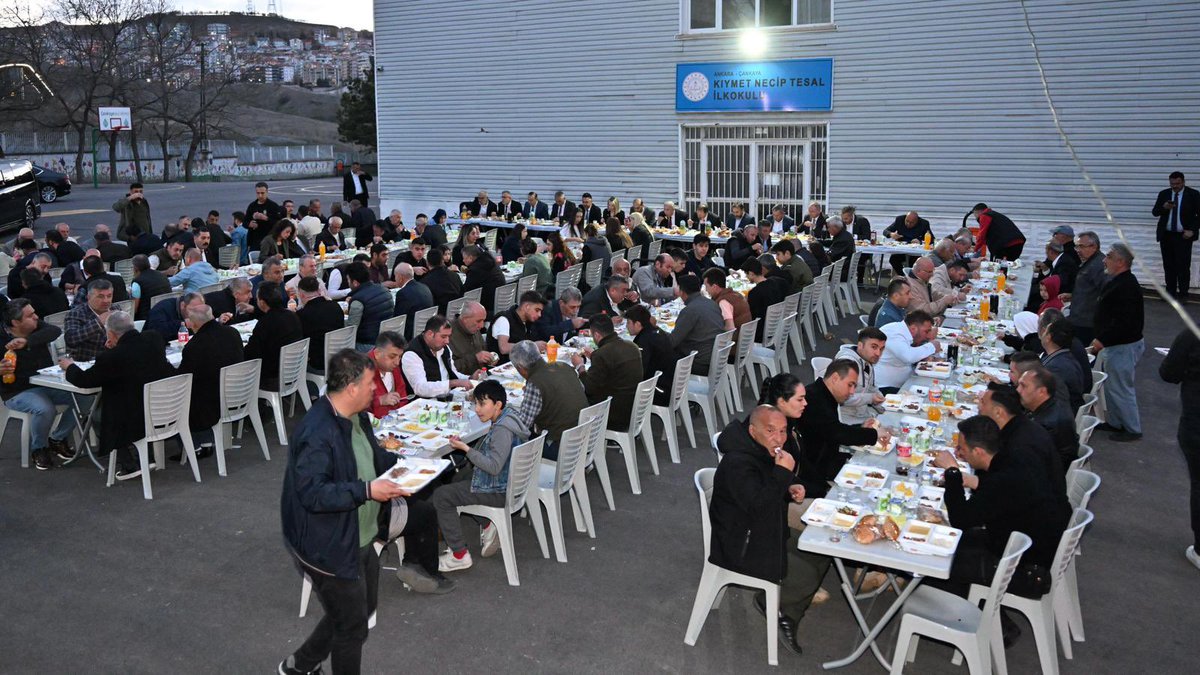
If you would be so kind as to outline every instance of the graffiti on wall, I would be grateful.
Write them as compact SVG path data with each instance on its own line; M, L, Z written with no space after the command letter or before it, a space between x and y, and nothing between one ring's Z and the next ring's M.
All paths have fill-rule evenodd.
M193 175L245 178L293 178L327 176L333 171L333 164L328 160L240 163L236 157L218 157L208 161L196 161L193 165ZM75 157L73 153L26 155L29 161L52 170L74 176ZM163 160L147 160L141 162L143 180L153 182L163 180ZM117 182L130 182L137 179L137 164L131 161L118 161L116 165ZM181 177L184 173L184 161L180 159L171 159L172 177ZM98 167L100 181L105 182L110 180L109 163L101 160ZM85 154L82 165L84 177L90 177L92 172L92 158Z

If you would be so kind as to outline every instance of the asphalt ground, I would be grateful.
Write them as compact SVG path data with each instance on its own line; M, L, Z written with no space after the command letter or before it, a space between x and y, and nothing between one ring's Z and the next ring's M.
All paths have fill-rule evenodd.
M0 668L4 673L268 673L305 638L322 614L315 597L306 618L297 618L301 581L281 544L278 503L286 453L267 419L272 461L266 462L250 433L230 455L228 477L218 477L214 459L201 460L202 483L196 484L187 469L174 464L153 475L155 500L144 501L137 480L105 488L103 476L84 462L46 472L20 468L16 425L9 425L0 448ZM531 527L518 520L515 545L522 585L508 586L501 557L480 559L473 525L465 525L475 558L475 568L454 574L459 588L448 596L413 595L388 573L381 578L379 620L364 649L365 672L634 673L819 672L821 662L847 655L859 635L832 571L823 582L834 598L810 611L800 626L803 657L780 650L780 668L767 667L764 623L746 591L732 590L710 615L695 647L682 643L702 565L698 499L691 480L697 468L716 465L712 449L703 440L699 449L684 448L682 465L670 464L664 441L656 444L662 475L652 476L644 456L640 461L643 495L631 495L622 460L611 454L617 511L608 512L592 477L597 539L576 533L568 521L566 565L541 557ZM1186 471L1175 440L1179 391L1158 379L1156 346L1167 346L1182 324L1159 302L1147 301L1147 348L1136 375L1145 437L1138 443L1119 444L1096 432L1092 467L1104 480L1090 505L1097 519L1085 537L1078 565L1087 641L1076 644L1074 661L1061 661L1062 673L1195 673L1196 598L1200 596L1200 573L1182 556L1189 539ZM950 649L924 641L911 673L963 673L950 663ZM1025 635L1007 654L1010 673L1037 673L1039 667L1032 633L1024 623ZM838 345L852 337L856 321L847 318L815 354L830 357ZM882 671L869 654L843 672L875 675ZM897 623L879 641L890 655ZM805 364L793 369L807 381L812 372ZM699 417L697 439L710 438ZM228 185L202 186L214 194ZM872 609L879 615L890 594Z

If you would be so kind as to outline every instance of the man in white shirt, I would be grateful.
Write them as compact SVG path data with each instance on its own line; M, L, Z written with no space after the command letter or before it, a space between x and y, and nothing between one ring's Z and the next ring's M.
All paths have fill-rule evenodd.
M317 262L314 256L310 255L305 255L300 258L298 268L298 274L294 276L285 283L285 289L289 295L294 297L297 291L298 285L301 279L307 277L317 277L319 286L319 295L326 297L328 299L333 299L330 294L325 284L319 277L317 269Z
M447 395L454 389L469 389L473 386L467 376L457 371L453 364L453 357L448 346L452 330L450 322L443 316L439 315L431 318L426 324L422 333L413 339L401 360L402 371L411 388L411 393L421 398L433 398Z
M893 322L880 328L886 337L886 342L883 353L875 369L875 382L882 394L895 393L912 376L914 365L918 362L940 353L942 349L940 344L934 337L936 329L931 315L924 310L916 310L908 313L903 322Z

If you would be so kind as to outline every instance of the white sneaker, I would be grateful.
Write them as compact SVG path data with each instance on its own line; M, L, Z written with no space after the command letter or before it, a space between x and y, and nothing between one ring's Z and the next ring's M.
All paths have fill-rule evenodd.
M1185 551L1185 556L1189 562L1199 569L1200 569L1200 554L1198 554L1194 546L1189 546Z
M468 552L461 558L457 558L451 550L448 549L439 556L439 572L447 572L467 569L471 567L473 563L470 553Z
M496 554L500 549L500 544L497 527L493 524L489 522L481 531L481 555L484 557L490 557Z

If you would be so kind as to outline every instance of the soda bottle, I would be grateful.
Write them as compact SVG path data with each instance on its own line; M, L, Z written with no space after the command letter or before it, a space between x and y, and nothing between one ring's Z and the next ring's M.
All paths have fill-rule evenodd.
M5 353L3 358L5 362L11 364L14 370L10 373L5 374L2 379L4 384L14 384L16 379L15 371L17 360L17 355L13 350L9 349Z
M180 344L184 344L188 342L189 335L186 323L181 322L179 327L177 339Z
M552 336L546 345L547 359L549 363L555 363L557 359L557 354L559 346Z

